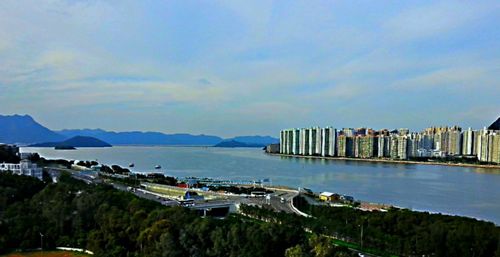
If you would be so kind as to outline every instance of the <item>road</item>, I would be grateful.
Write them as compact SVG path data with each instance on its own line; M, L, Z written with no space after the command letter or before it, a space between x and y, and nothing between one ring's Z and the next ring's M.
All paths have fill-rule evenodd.
M218 192L207 192L211 195L215 195L224 196L224 199L206 201L202 200L195 201L195 205L190 207L194 209L209 209L215 206L219 206L235 204L242 204L255 205L271 209L277 212L293 213L304 216L305 215L292 207L293 198L297 196L298 192L296 190L276 188L266 188L275 192L264 197L244 197L236 195L230 195ZM180 204L178 200L174 199L170 199L166 196L158 193L152 192L142 189L135 189L131 190L127 186L112 182L108 183L118 190L130 192L141 198L155 201L168 206L179 206ZM80 172L68 169L50 168L49 173L54 176L63 171L69 172L74 178L84 181L89 184L95 184L106 183L103 180ZM364 253L356 249L350 248L349 249L363 256L372 257L377 257L375 255ZM332 238L337 238L327 235L323 235ZM177 189L177 187L171 187Z
M297 194L296 190L276 188L266 188L275 192L265 197L255 197L249 196L245 197L237 195L227 194L219 192L203 192L203 194L222 197L224 199L207 201L201 200L195 201L195 205L202 205L209 206L212 204L216 205L220 203L227 204L231 203L236 205L241 204L255 205L269 208L278 212L294 213L302 215L291 207L291 201ZM129 191L142 198L156 201L168 206L176 206L180 205L179 201L162 194L140 189L135 189L132 191L126 186L116 183L111 182L110 185L121 191ZM50 168L51 173L57 173L63 171L69 172L75 178L83 181L89 184L96 184L105 183L103 180L87 174L69 169L57 168ZM179 190L179 187L160 185L163 187Z

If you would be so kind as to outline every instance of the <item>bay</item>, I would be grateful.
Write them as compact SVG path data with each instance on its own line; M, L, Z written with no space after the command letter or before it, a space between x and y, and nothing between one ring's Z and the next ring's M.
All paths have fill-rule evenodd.
M171 176L182 177L190 176L235 179L262 179L269 178L273 184L294 187L307 187L317 192L328 191L349 195L364 201L390 204L416 210L467 216L490 221L500 224L500 169L490 169L467 167L409 164L399 164L338 160L311 159L273 156L264 153L261 149L251 148L176 147L160 147L116 146L111 148L81 148L77 150L64 151L47 148L35 148L25 147L20 150L27 152L37 152L42 156L48 158L60 158L76 160L97 160L104 164L117 164L126 168L130 162L135 164L133 170L139 172L154 171L154 165L161 165L163 173Z

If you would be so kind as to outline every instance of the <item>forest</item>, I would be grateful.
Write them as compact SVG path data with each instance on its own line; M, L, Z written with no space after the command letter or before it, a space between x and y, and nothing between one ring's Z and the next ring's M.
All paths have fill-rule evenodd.
M293 202L300 210L312 215L313 218L307 218L286 214L278 214L266 209L244 205L242 212L259 219L271 221L282 224L295 224L316 234L330 237L357 244L362 248L384 255L413 256L500 256L500 228L490 222L481 221L471 218L412 211L405 209L392 209L387 212L374 211L369 212L347 207L334 207L315 205L311 205L302 197L296 197Z
M179 207L166 207L152 201L141 199L130 193L119 191L107 185L89 185L74 179L69 174L63 174L57 184L43 182L31 177L13 175L6 172L0 174L0 254L23 249L41 248L40 232L43 236L43 249L52 249L57 246L65 246L89 249L98 256L288 256L358 256L346 248L333 246L328 238L319 235L306 233L302 228L288 224L268 223L238 215L231 216L224 220L198 217L193 211Z
M500 228L492 223L469 218L419 212L401 209L392 209L387 212L368 212L350 208L335 208L327 206L310 205L301 197L296 197L294 203L301 210L310 214L314 218L306 218L292 214L278 213L259 207L243 205L239 207L242 214L234 214L223 220L198 217L195 212L179 207L166 207L155 202L139 198L132 193L119 191L108 185L89 185L73 178L63 172L58 183L51 183L49 179L41 181L31 177L13 175L4 171L0 176L0 254L17 250L41 248L40 233L44 235L43 249L52 249L57 246L64 246L88 249L100 256L298 256L306 257L321 256L357 256L357 254L344 246L336 246L335 242L347 242L364 251L383 256L465 256L484 257L499 256Z

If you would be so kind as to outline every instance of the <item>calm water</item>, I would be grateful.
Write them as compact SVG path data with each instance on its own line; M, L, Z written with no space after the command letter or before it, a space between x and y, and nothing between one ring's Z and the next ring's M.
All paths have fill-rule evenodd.
M500 170L474 168L421 165L409 165L333 160L310 159L269 156L259 149L238 149L190 147L113 147L111 148L99 148L79 149L75 151L58 151L47 148L24 148L23 151L37 152L48 158L61 158L81 160L96 160L105 164L116 164L127 167L130 162L135 163L134 171L152 171L155 165L161 165L166 174L175 176L220 177L236 179L257 179L270 178L272 183L294 187L308 187L315 191L330 191L353 196L358 199L374 202L387 203L408 208L469 216L492 221L500 225Z

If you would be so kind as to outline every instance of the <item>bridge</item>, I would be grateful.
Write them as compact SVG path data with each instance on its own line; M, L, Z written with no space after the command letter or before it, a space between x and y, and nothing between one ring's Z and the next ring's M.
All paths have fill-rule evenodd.
M232 212L236 212L237 206L236 207L237 204L233 201L212 201L208 202L204 202L202 203L198 202L193 205L187 207L191 209L197 211L203 216L212 216L223 217Z

